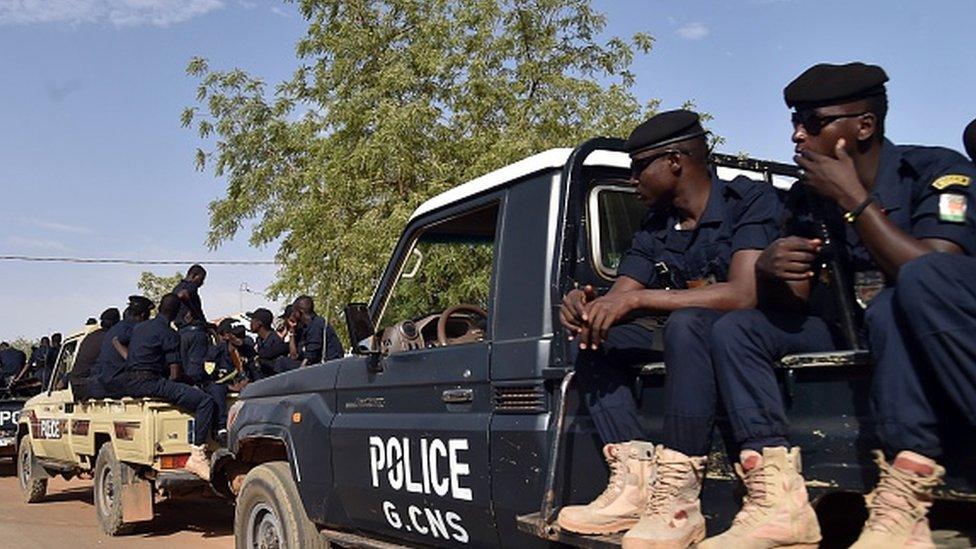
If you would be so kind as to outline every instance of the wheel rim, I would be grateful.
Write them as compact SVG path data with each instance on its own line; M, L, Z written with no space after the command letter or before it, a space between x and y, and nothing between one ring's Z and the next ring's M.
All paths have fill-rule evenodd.
M258 503L251 511L248 518L247 531L247 547L251 549L280 549L284 548L282 527L280 521L272 508L265 503Z
M22 489L27 489L31 475L31 450L28 441L21 443L27 445L25 451L20 452L20 480Z
M112 507L115 497L115 489L111 467L106 466L102 470L98 478L96 496L99 500L99 511L105 516Z

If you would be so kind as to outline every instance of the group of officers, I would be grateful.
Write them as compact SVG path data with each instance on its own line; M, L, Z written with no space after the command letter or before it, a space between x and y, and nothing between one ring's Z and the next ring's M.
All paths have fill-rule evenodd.
M6 342L0 342L0 373L4 387L11 389L19 383L32 377L40 380L42 386L46 385L51 375L60 349L62 337L61 333L55 333L50 336L43 336L37 344L32 346L30 355Z
M194 418L190 457L185 468L205 479L209 479L209 464L204 445L211 436L220 443L225 440L228 408L227 397L230 390L238 390L246 383L304 366L340 357L342 353L341 343L330 325L315 312L313 298L303 295L286 308L277 330L273 313L263 308L247 313L254 339L248 336L244 327L227 317L216 325L209 322L204 314L199 293L208 273L201 265L193 265L179 284L156 304L142 296L131 296L123 313L112 307L101 314L98 328L90 332L82 340L68 377L74 398L79 401L94 398L150 397L164 400L192 413Z
M790 443L787 413L773 367L784 355L850 349L852 329L873 357L870 408L882 448L875 453L881 478L866 499L869 514L855 548L934 547L926 516L943 475L943 426L976 423L976 222L972 207L976 164L947 148L897 145L885 138L887 76L881 67L852 62L843 65L817 64L784 87L800 179L781 201L774 188L740 177L725 182L709 170L707 136L696 114L685 110L660 113L636 127L626 142L636 193L651 208L618 268L618 279L602 297L587 285L565 295L559 319L573 342L578 385L602 442L611 474L607 488L594 502L562 508L558 520L562 529L587 534L623 533L624 548L726 548L817 547L822 535L801 474L800 448ZM747 489L739 512L728 530L708 539L699 499L718 408L729 420L738 458L735 468ZM663 329L665 375L663 439L653 445L644 434L632 390L637 365L661 359L652 349L655 329L644 320L646 313L670 313ZM838 289L847 287L862 306L856 323L839 303ZM970 156L976 155L976 121L963 134Z

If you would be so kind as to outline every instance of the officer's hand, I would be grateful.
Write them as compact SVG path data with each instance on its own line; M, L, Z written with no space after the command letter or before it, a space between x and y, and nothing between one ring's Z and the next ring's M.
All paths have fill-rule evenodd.
M832 201L846 211L852 210L868 196L867 192L859 180L853 160L845 150L845 139L839 139L835 145L834 156L824 155L808 150L804 150L793 159L804 171L803 183L820 195Z
M633 310L636 306L634 298L636 292L619 292L615 294L608 294L597 299L587 305L585 314L588 320L580 333L580 349L588 348L595 350L607 337L610 328Z
M759 274L768 278L773 278L790 281L806 280L814 276L812 265L821 249L822 243L820 239L808 239L796 236L791 236L776 240L762 252L756 263L756 269Z
M560 323L570 332L568 337L571 341L578 334L587 320L585 309L586 304L597 298L596 290L591 285L587 285L582 288L574 289L569 292L564 298L560 310Z

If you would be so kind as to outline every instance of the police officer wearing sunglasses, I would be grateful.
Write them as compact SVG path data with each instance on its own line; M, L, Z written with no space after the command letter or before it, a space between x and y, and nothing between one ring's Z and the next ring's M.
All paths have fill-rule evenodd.
M618 269L618 277L610 291L600 298L588 287L568 293L561 308L561 321L579 354L575 364L578 385L604 446L604 453L612 473L606 494L590 504L565 507L558 517L563 529L589 534L606 534L628 530L623 543L672 543L682 547L701 540L705 532L698 496L711 440L716 404L716 389L707 344L711 327L724 311L755 306L755 260L778 233L779 204L772 186L740 177L728 182L720 179L709 169L707 135L694 112L678 110L659 114L636 127L625 144L632 161L632 180L641 201L651 208ZM663 357L666 364L664 434L657 447L645 437L632 391L637 366L663 358L653 347L656 333L640 315L670 313L663 331ZM673 474L657 484L651 471L664 462ZM673 512L681 514L688 520L671 521ZM662 505L646 506L653 496Z
M785 236L767 248L757 262L759 310L733 311L714 324L711 347L718 384L740 452L739 469L748 491L732 529L699 545L708 548L814 546L821 539L816 517L808 502L799 464L799 448L789 445L786 411L772 365L785 354L834 350L843 344L830 293L822 293L837 273L823 272L819 223L834 228L833 252L846 260L849 281L863 310L864 336L874 359L871 407L883 451L876 454L881 480L867 499L870 514L855 548L933 547L926 515L945 470L937 462L942 455L941 426L963 422L976 425L976 257L976 218L973 213L975 166L959 153L945 148L896 145L885 137L887 75L880 67L853 62L845 65L815 65L784 88L785 103L793 109L795 160L806 174L790 191Z

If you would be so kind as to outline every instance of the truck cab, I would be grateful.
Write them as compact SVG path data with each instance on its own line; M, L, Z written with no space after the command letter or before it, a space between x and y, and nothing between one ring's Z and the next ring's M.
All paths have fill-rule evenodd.
M577 285L592 284L602 293L612 285L618 265L645 213L629 183L629 160L619 139L597 138L572 149L552 149L499 169L428 200L417 209L404 229L370 302L347 306L346 319L353 342L351 355L250 384L231 411L228 451L215 460L212 481L219 492L237 499L235 531L238 547L256 547L271 540L287 547L395 543L427 546L528 547L560 542L583 546L614 545L615 539L590 539L559 532L553 520L558 506L587 501L601 491L608 477L593 424L573 390L573 355L557 318L562 296ZM779 369L797 443L804 447L805 470L813 496L867 491L874 475L869 452L875 443L865 403L870 370L868 355L856 349L845 353L787 357ZM719 428L702 500L712 530L726 527L735 512L734 477L725 453ZM723 179L743 175L784 190L796 180L794 166L715 154L713 167ZM647 431L656 437L662 428L663 364L642 365L637 391ZM964 501L976 496L972 474L950 477L942 497ZM973 438L968 438L968 454L973 455Z

